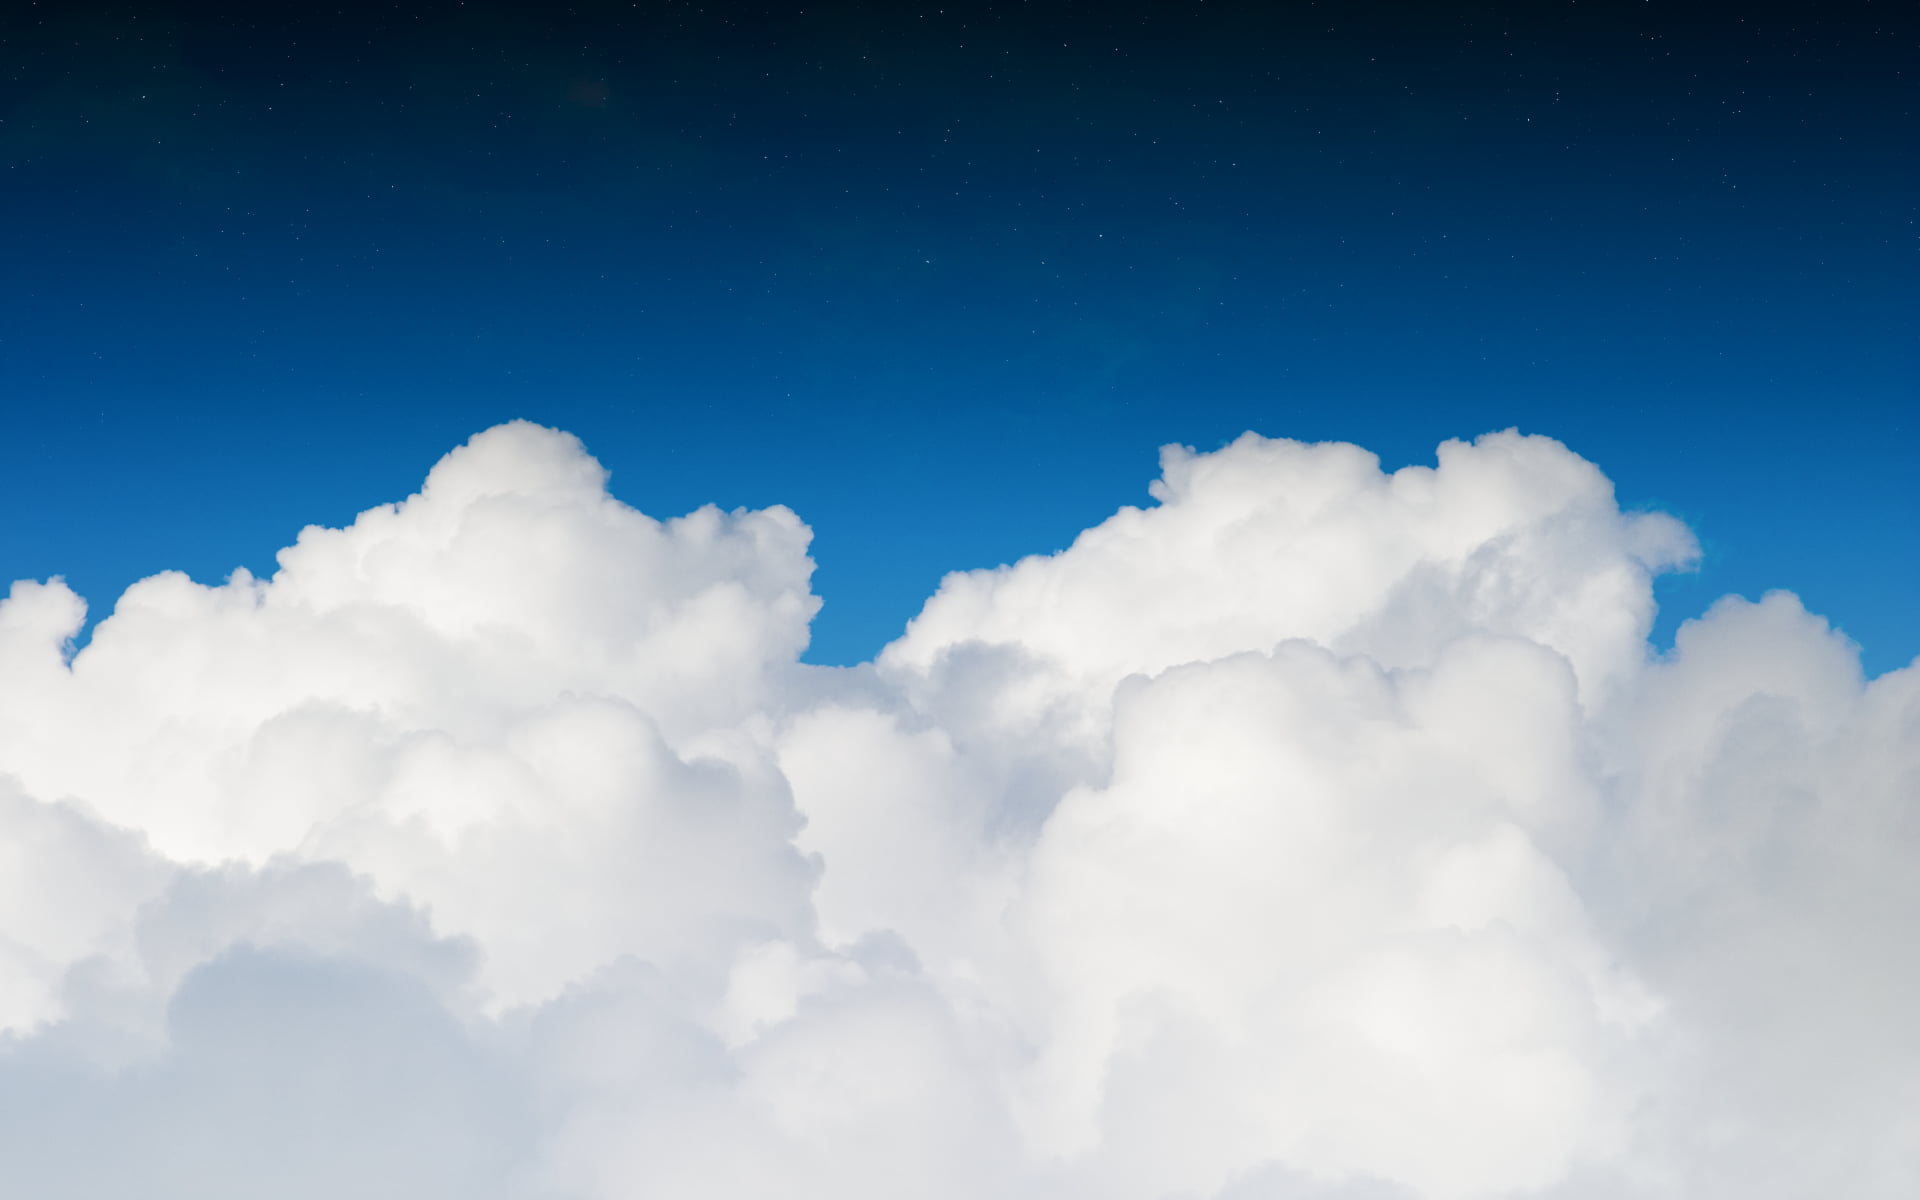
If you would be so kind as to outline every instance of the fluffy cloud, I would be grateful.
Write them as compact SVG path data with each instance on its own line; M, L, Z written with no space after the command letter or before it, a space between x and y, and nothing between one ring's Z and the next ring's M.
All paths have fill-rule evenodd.
M1057 555L953 576L875 663L847 671L799 664L813 611L807 527L784 509L651 520L608 495L604 470L569 436L520 422L484 432L435 466L417 496L299 536L272 577L205 586L173 573L136 584L76 653L85 605L58 581L18 583L0 607L0 1189L38 1196L364 1196L606 1200L634 1195L1277 1200L1908 1195L1920 1186L1920 875L1920 670L1862 679L1853 647L1786 594L1722 602L1653 655L1651 577L1692 557L1691 535L1664 515L1622 513L1603 474L1553 441L1505 433L1441 447L1437 466L1386 473L1360 448L1244 438L1212 454L1169 448L1151 508L1124 508Z

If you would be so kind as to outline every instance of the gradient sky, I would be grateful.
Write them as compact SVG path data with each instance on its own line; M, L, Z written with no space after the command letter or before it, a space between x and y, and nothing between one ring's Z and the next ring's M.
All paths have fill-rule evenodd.
M440 454L482 427L517 416L572 430L613 470L616 495L659 517L704 504L793 506L817 531L815 662L858 662L896 634L946 571L1054 549L1122 503L1143 503L1160 443L1215 447L1240 432L1360 442L1392 465L1431 461L1436 442L1511 426L1560 438L1608 472L1626 503L1672 510L1702 537L1702 571L1663 584L1661 639L1720 594L1789 587L1861 642L1875 673L1920 653L1915 313L1914 27L1894 3L1741 8L1665 3L796 5L576 4L555 12L481 3L312 11L303 6L16 4L0 22L0 557L6 579L62 574L103 613L128 582L169 566L215 582L238 564L263 573L299 528L406 495Z

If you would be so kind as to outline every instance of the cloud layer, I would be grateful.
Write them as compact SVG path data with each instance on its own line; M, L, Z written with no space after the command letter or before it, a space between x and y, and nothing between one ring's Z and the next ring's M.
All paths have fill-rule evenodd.
M1691 534L1664 515L1621 512L1602 473L1554 441L1505 433L1441 446L1437 466L1384 473L1363 449L1246 437L1207 455L1169 447L1148 509L1124 508L1057 555L952 576L875 663L849 670L800 665L812 613L808 528L784 508L652 520L611 498L602 469L571 436L519 422L483 432L436 465L417 496L299 536L269 581L240 573L216 588L170 573L137 583L75 653L85 605L59 581L17 583L0 607L0 1192L40 1197L813 1198L1256 1200L1909 1197L1920 1181L1920 670L1862 679L1854 647L1786 593L1723 601L1653 655L1651 577L1694 556Z

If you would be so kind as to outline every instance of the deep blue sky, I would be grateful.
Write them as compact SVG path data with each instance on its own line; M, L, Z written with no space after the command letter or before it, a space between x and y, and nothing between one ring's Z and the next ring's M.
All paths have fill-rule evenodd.
M1701 574L1663 586L1662 636L1720 594L1790 587L1862 642L1876 672L1920 653L1916 355L1915 27L1901 3L1727 7L1669 2L889 4L773 7L680 4L249 6L12 1L0 31L0 578L65 576L103 613L127 582L169 566L213 582L241 563L262 572L299 528L407 494L438 455L483 426L519 415L576 431L613 471L617 495L661 517L699 505L790 504L817 529L816 661L857 661L891 638L946 571L1053 549L1122 503L1142 503L1161 442L1211 447L1241 432L1360 441L1393 465L1430 460L1437 441L1509 426L1560 437L1609 472L1627 503L1661 505L1693 523L1708 550Z

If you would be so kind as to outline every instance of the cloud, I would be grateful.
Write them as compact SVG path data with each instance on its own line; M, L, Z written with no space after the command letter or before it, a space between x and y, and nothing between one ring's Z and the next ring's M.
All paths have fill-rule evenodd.
M1919 1004L1920 670L1863 679L1855 649L1788 594L1722 602L1653 653L1651 578L1693 557L1692 535L1665 515L1622 512L1601 472L1551 440L1506 433L1442 445L1436 466L1387 473L1362 449L1245 437L1213 453L1167 449L1151 507L1122 509L1059 554L952 576L876 662L846 671L800 664L812 613L808 528L783 508L651 520L608 495L606 473L571 436L521 422L486 431L435 465L418 494L339 529L305 529L271 577L205 586L171 573L135 584L76 652L85 606L60 581L17 583L0 607L0 1189L38 1196L379 1196L599 1200L633 1195L1274 1200L1909 1195L1920 1182Z

